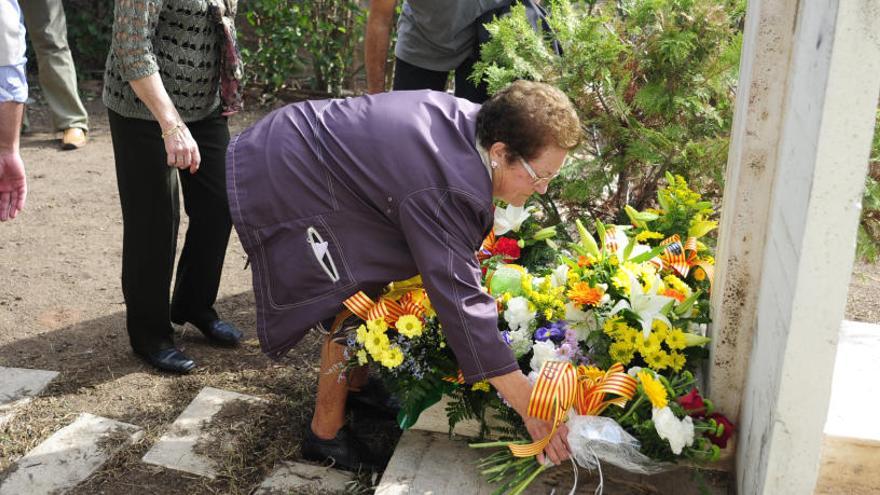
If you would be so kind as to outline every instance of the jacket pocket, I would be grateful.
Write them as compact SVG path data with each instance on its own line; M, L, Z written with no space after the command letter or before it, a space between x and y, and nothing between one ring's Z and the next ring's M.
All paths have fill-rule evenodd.
M263 285L271 305L276 309L289 309L316 302L351 288L356 284L338 238L325 220L323 215L263 227L256 232L260 240L258 254Z

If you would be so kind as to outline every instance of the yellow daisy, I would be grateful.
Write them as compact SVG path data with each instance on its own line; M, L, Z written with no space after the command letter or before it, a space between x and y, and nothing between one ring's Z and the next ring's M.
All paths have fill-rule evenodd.
M638 377L642 385L643 391L650 401L653 407L657 409L661 409L667 406L668 402L667 393L665 387L648 371L639 371Z
M687 346L687 342L683 331L679 329L675 329L666 336L665 341L668 347L673 350L678 350L683 349Z
M400 317L397 321L395 325L396 328L400 334L408 338L413 338L422 335L423 325L419 318L414 315L408 314Z

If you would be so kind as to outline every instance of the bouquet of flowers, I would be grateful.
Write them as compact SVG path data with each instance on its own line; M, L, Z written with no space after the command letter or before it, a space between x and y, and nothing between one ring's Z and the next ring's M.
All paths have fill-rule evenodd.
M555 228L542 228L532 210L510 206L496 209L496 226L478 255L484 266L484 283L499 305L499 330L523 369L534 385L528 413L558 425L567 422L574 461L590 469L605 461L634 472L654 473L677 461L707 462L718 458L734 428L699 392L693 373L707 354L705 347L713 260L711 247L700 239L716 227L712 206L689 188L683 178L667 175L668 186L658 191L658 208L644 211L625 208L632 225L607 225L595 221L595 238L580 221L573 222L577 235L574 242L559 242ZM491 482L499 483L498 493L519 493L547 467L533 460L550 439L532 442L519 416L484 382L468 386L458 378L454 357L444 343L437 319L427 311L401 309L414 299L429 309L427 298L415 288L405 294L398 319L370 320L350 345L351 358L361 364L378 363L391 389L400 392L403 405L401 427L411 426L420 411L446 394L452 398L447 408L451 428L463 418L480 419L484 433L491 433L486 420L492 414L501 423L490 430L500 441L471 445L476 448L505 447L487 458L478 466Z

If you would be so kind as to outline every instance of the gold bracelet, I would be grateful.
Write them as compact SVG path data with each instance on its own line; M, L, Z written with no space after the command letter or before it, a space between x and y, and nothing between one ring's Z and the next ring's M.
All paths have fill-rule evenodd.
M180 121L175 125L167 130L162 132L161 134L162 140L179 132L180 132L181 128L185 126L184 122Z

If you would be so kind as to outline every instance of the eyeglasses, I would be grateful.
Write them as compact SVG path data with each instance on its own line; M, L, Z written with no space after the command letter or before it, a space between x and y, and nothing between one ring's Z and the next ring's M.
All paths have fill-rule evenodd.
M561 173L558 171L548 176L540 177L535 171L523 158L520 158L520 162L533 180L533 185L537 186L542 183L548 183L555 178Z

